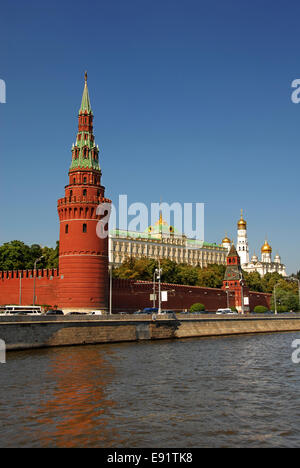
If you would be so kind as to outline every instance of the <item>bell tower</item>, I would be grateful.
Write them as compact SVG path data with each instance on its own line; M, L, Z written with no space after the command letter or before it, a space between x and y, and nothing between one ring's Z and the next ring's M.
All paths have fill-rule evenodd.
M65 311L107 310L108 292L108 235L99 238L96 231L101 216L97 214L98 205L112 202L104 197L105 189L101 184L101 171L99 163L99 148L95 143L93 131L93 113L91 107L87 83L87 73L85 73L85 81L81 105L78 118L78 131L75 143L72 147L72 159L69 171L69 183L65 188L65 197L58 200L58 212L60 223L59 268L60 277L58 294L60 307ZM103 228L106 232L108 228L106 224Z
M247 222L244 220L243 215L243 210L241 210L241 217L238 223L238 230L237 247L237 251L240 257L241 261L241 265L243 265L249 263L249 249L247 233Z

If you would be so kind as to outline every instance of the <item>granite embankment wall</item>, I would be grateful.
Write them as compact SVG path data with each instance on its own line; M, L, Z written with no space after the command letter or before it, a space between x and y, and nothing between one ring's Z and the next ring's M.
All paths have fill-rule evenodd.
M155 320L148 316L141 316L135 317L131 316L107 317L41 317L0 317L0 339L5 341L7 350L16 350L59 346L93 344L120 342L133 342L143 340L176 339L185 338L262 333L300 331L300 317L296 316L260 317L235 317L197 316L184 316L179 314L174 318L159 317Z

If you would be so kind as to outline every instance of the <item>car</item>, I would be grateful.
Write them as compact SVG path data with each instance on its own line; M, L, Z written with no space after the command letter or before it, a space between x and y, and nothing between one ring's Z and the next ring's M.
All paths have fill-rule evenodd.
M14 312L15 315L19 315L32 316L38 316L42 315L42 313L38 311L32 311L21 310Z
M64 315L63 311L62 310L54 309L49 309L46 313L47 316L54 315Z
M144 314L149 314L158 313L158 308L154 307L150 307L152 308L145 308L140 312Z
M103 312L101 310L97 310L89 312L89 315L100 315L98 316L103 315Z
M216 314L219 315L237 315L237 312L233 311L229 308L221 308L217 310Z
M70 312L70 313L66 315L81 315L79 316L87 315L87 314L83 312L79 312L75 311L74 312Z

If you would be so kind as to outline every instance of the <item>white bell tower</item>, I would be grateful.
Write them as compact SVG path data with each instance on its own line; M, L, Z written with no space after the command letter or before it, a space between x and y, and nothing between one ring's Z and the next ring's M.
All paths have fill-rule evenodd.
M247 234L247 223L243 218L243 210L241 210L241 217L238 223L238 228L237 247L237 251L240 257L241 261L241 265L249 263L249 248Z

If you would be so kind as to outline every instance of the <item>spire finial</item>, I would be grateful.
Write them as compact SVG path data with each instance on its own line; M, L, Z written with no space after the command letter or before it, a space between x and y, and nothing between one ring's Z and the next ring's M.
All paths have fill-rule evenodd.
M87 78L88 74L87 76L87 71L85 71L85 83L87 83Z

